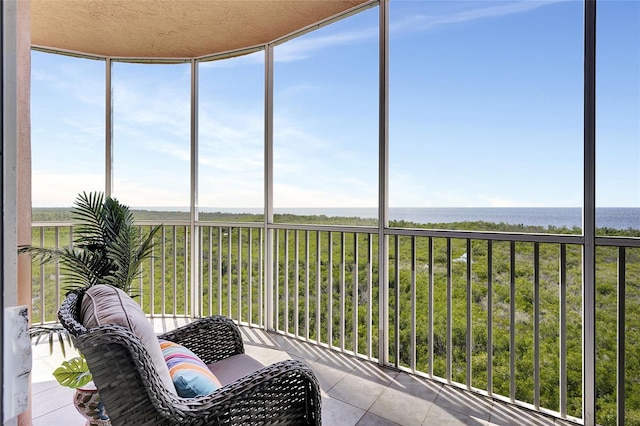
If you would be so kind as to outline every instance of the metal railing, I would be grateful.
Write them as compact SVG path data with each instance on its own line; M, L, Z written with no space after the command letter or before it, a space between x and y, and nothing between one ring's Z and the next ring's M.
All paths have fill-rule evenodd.
M157 237L153 258L144 266L136 287L142 308L151 316L193 316L223 314L247 326L266 327L268 311L273 313L273 331L398 369L581 424L583 383L582 356L582 289L583 237L578 236L385 228L388 280L380 279L378 228L338 226L271 224L266 231L263 224L198 222L192 228L188 222L164 223ZM629 369L640 334L636 318L640 309L640 241L635 238L597 237L596 242L597 336L598 396L599 424L634 424L640 414L640 407L630 406L628 395L635 391L639 371ZM52 322L64 292L59 266L33 264L33 323ZM33 223L33 244L59 247L72 242L74 229L67 223ZM189 271L193 252L199 253L197 271ZM197 236L198 250L190 246L192 231ZM273 265L265 264L270 249ZM266 300L273 300L273 306L267 309ZM143 229L157 223L143 222Z
M295 229L290 229L291 225L275 229L274 258L279 260L273 265L274 283L275 317L276 331L301 339L372 360L377 360L377 325L373 322L378 315L378 306L372 301L377 300L378 282L376 273L377 265L377 234L372 230L342 227L333 227L329 229L299 226Z

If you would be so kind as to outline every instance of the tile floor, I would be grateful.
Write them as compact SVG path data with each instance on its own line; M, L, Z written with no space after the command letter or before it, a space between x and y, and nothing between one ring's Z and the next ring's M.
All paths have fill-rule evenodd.
M318 378L322 391L322 407L323 425L329 426L374 425L473 425L534 425L539 426L572 424L498 402L455 388L415 377L406 373L380 367L376 364L355 358L279 335L252 328L242 327L246 353L267 364L290 358L302 360L312 367ZM57 384L51 373L60 363L63 358L58 348L50 356L48 343L33 346L32 399L32 412L33 426L82 426L84 422L71 403L73 390ZM182 319L165 319L154 321L157 333L184 324Z

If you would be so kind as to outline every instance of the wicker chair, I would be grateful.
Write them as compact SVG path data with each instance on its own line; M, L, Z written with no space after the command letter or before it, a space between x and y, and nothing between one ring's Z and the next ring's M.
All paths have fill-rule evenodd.
M136 336L124 327L113 325L102 326L88 330L79 321L80 304L84 291L69 292L61 305L58 316L62 324L75 338L75 345L86 359L113 426L124 425L254 425L272 424L303 425L321 425L321 401L318 383L311 369L305 364L295 360L287 360L270 365L220 388L209 395L192 398L182 398L167 389L162 383L147 351ZM219 315L198 320L158 337L181 344L195 352L207 365L244 352L243 342L238 328L230 319Z

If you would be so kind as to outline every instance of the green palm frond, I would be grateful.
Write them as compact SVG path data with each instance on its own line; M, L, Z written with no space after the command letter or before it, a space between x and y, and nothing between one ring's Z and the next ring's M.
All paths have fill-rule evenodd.
M57 249L45 248L33 246L19 246L18 253L21 254L26 253L31 255L32 259L39 261L42 265L53 261L59 260L61 256L61 250Z
M104 198L102 193L90 193L88 194L83 192L76 200L72 212L72 218L79 223L75 232L74 245L84 248L93 249L93 246L102 247L106 244L103 230L104 228L105 217Z
M62 354L66 359L66 351L65 340L68 347L74 348L74 346L70 336L66 329L62 325L56 324L51 325L34 325L29 328L29 334L31 339L35 339L34 344L38 344L43 338L48 339L50 354L53 354L54 343L57 337L61 350Z
M72 216L77 223L74 227L74 240L72 248L46 248L27 246L20 247L19 252L29 254L41 263L58 262L64 272L64 285L68 290L100 284L108 284L130 293L132 281L140 275L142 262L151 256L155 237L161 226L154 227L146 235L134 224L135 220L133 214L126 205L119 203L115 198L105 197L100 192L88 193L83 192L75 200Z
M121 229L115 240L106 248L108 258L113 260L115 264L115 268L114 273L106 278L108 282L112 285L126 284L127 290L131 290L130 285L132 281L140 276L142 262L151 255L154 242L154 238L160 228L159 226L152 228L149 233L145 235L136 227L131 226Z
M106 278L111 285L118 286L124 283L131 283L134 277L131 268L134 255L132 245L135 241L135 233L132 228L123 228L110 245L106 247L107 256L115 261L115 268L114 273Z
M63 258L61 264L61 268L64 274L65 288L71 290L78 288L87 287L98 284L104 284L104 278L114 273L115 267L114 262L110 259L101 251L90 251L77 249L68 251Z

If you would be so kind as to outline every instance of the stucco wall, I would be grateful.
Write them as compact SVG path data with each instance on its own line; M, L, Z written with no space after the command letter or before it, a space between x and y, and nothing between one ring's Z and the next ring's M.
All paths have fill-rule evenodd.
M18 194L18 245L31 244L31 143L30 100L31 59L30 44L30 2L18 1L18 36L17 40L18 48L17 54L18 82L17 89L18 111L18 149L17 154ZM19 256L18 265L18 303L31 306L31 262L29 256Z
M30 119L31 39L30 10L31 1L17 1L17 69L18 73L17 96L17 133L18 137L17 158L17 239L18 245L31 244L31 124ZM18 287L17 291L18 305L24 305L31 306L31 261L29 256L18 256L17 277ZM31 425L31 407L29 403L29 409L18 418L18 425L27 426Z

